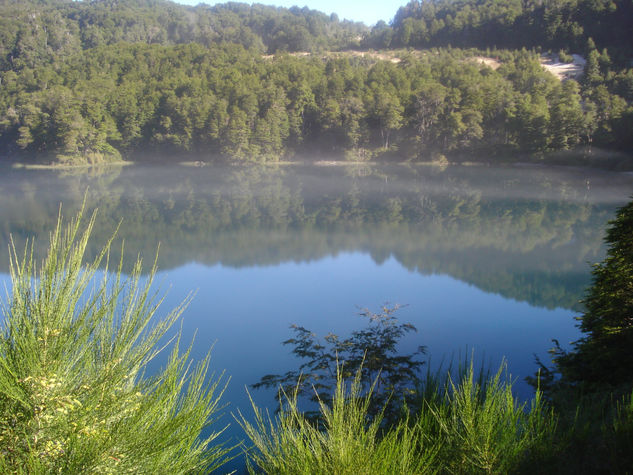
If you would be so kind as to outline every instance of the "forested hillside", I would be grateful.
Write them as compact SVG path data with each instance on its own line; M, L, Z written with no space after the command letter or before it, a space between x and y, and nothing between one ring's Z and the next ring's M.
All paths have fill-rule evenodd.
M196 7L189 7L162 0L105 0L89 1L56 0L40 1L5 0L0 3L0 65L3 70L37 66L85 49L122 42L171 45L195 42L207 46L220 43L235 43L262 53L271 54L280 51L311 51L319 49L333 50L356 44L369 29L362 24L339 20L317 11L297 7L289 9L260 5L251 6L243 3L230 3L214 6L200 5Z
M507 63L496 71L467 59L460 51L443 52L397 63L346 58L298 58L286 55L269 60L235 45L206 48L197 44L166 46L121 43L92 49L51 66L5 73L3 95L6 102L2 123L5 148L40 154L55 154L60 161L81 155L151 152L196 152L242 160L273 159L301 151L329 153L349 151L360 156L374 150L388 150L397 145L400 154L415 159L421 151L448 151L496 146L535 151L574 146L589 134L607 134L603 129L593 131L582 108L578 85L572 81L561 83L542 69L535 55L526 52L507 55Z
M601 48L607 48L611 55L624 62L630 61L633 54L633 2L626 0L438 0L430 1L412 0L396 12L391 27L385 24L377 24L363 43L377 47L408 46L422 48L437 46L492 48L539 48L557 50L562 49L579 52L584 51L590 38Z
M489 2L412 2L397 12L392 27L378 24L372 29L304 8L288 9L233 3L216 6L185 7L160 0L136 0L79 2L56 0L41 2L2 2L0 8L0 140L4 153L0 159L71 163L131 158L164 157L193 153L204 159L265 161L296 156L345 156L357 160L380 156L408 160L425 160L445 154L541 152L591 144L633 150L633 71L625 61L626 41L616 48L617 60L611 59L609 47L627 19L616 22L617 16L605 13L603 26L611 35L596 35L596 41L579 33L574 41L585 41L583 53L588 58L582 80L561 82L542 69L538 52L524 49L469 50L446 47L440 33L422 41L420 35L402 36L404 25L424 25L431 10L436 19L458 18L446 12L469 12L472 41L457 33L448 36L463 46L491 46L476 39L497 37L483 34L481 18ZM349 50L375 43L381 31L390 32L393 40L383 45L427 46L435 43L442 48L391 51L389 57ZM492 69L477 58L492 55L501 66ZM499 32L500 47L520 46L520 37L505 45ZM536 14L542 10L521 8L521 15ZM626 11L627 6L614 3L612 9ZM561 8L569 3L546 2L544 8L560 3Z

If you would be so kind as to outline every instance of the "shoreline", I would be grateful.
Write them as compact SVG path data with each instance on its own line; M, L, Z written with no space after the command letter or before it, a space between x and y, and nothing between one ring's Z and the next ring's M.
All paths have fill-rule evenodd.
M116 162L93 163L77 164L41 164L33 163L15 162L6 165L10 168L18 170L59 170L86 169L93 169L103 167L111 167L115 166L122 167L136 164L138 162L124 161L118 161Z
M531 167L548 167L592 168L616 172L633 173L633 155L617 151L596 150L591 152L560 152L547 155L532 155L520 154L504 157L488 157L479 160L471 156L460 155L449 158L442 155L440 159L424 160L403 159L399 160L375 160L317 159L286 159L275 161L245 161L233 162L226 160L215 161L193 160L124 160L108 162L68 164L60 163L31 163L9 160L5 162L0 161L0 168L8 168L14 170L90 170L141 165L172 165L186 167L204 167L221 165L243 167L280 166L303 166L310 165L318 167L348 167L394 165L413 167L424 167L443 168L455 166L476 167L508 166Z

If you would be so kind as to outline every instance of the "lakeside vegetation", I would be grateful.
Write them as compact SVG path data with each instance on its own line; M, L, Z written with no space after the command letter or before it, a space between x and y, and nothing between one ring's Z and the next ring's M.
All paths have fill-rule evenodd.
M626 43L614 41L628 28L627 2L611 2L600 7L590 2L548 2L541 8L521 8L520 3L434 2L432 8L413 2L398 11L392 26L377 25L372 29L306 9L287 9L239 4L187 7L161 1L75 2L56 0L48 2L3 2L0 11L0 71L0 140L7 158L50 163L98 163L125 159L173 159L178 153L208 160L261 161L320 156L365 160L377 157L415 161L444 160L443 155L534 153L591 145L633 151L630 130L633 123L633 71ZM561 82L542 68L535 46L579 53L587 58L583 79ZM411 46L427 49L363 55L348 50L364 46L387 48ZM515 31L517 25L550 32L546 35L503 35L496 30ZM492 56L500 66L492 68L473 59ZM586 21L602 11L598 31ZM431 36L418 34L427 23L445 26L431 27ZM478 40L491 37L491 31L500 35L493 45ZM544 43L522 42L523 37L542 38Z
M416 327L398 322L393 315L397 308L384 308L377 314L364 310L360 315L370 319L366 327L343 340L331 332L321 339L308 329L293 326L295 337L285 341L303 362L297 371L265 376L254 387L279 385L280 410L276 418L264 417L254 404L256 422L240 421L256 448L250 472L279 473L585 473L629 473L633 465L633 360L630 353L633 341L633 201L618 210L604 240L610 245L605 260L593 268L593 281L584 300L584 312L578 318L583 335L568 352L560 348L556 339L551 368L536 359L541 369L529 379L536 392L528 402L517 401L512 392L512 380L503 363L495 374L474 370L472 360L446 370L421 374L423 348L407 356L398 351L398 341ZM318 403L316 413L301 411L301 397Z
M330 398L321 397L316 421L305 416L297 404L297 393L282 394L282 410L274 421L257 409L255 422L239 419L254 447L249 453L253 473L356 473L365 469L380 473L594 473L601 470L623 474L633 465L633 401L630 358L620 358L630 347L631 258L630 245L633 202L620 210L608 233L609 253L603 264L596 267L586 310L581 319L585 336L570 353L555 358L550 374L560 373L556 379L547 378L532 401L521 403L512 395L511 382L502 369L493 375L478 374L467 364L453 373L430 375L414 384L404 379L417 396L399 415L383 411L385 397L374 398L379 384L385 392L394 381L376 379L372 350L381 348L389 361L409 367L410 360L388 356L407 326L399 325L388 312L385 317L367 315L378 325L352 335L351 361L337 363ZM0 339L0 468L9 473L38 473L127 470L160 473L203 473L220 464L228 449L212 444L217 432L204 439L197 438L218 411L218 379L207 380L208 357L193 369L176 341L166 368L154 375L144 375L142 370L157 353L159 340L179 316L184 307L175 308L165 319L152 319L160 300L152 299L151 282L140 284L140 263L128 280L122 280L120 264L112 282L106 272L92 288L99 259L108 259L108 245L93 263L82 263L94 216L81 234L79 217L64 228L61 223L51 235L49 253L40 267L34 263L30 250L13 250L11 295L3 308L3 329ZM613 301L610 282L618 284L617 301ZM594 352L605 342L614 352ZM351 374L343 371L347 362L358 370ZM596 373L581 371L588 361ZM312 348L295 341L311 357ZM594 374L616 378L605 383ZM363 345L366 360L358 358Z
M152 289L154 269L148 279L141 279L141 261L137 262L128 277L122 274L122 261L95 277L102 260L111 265L109 255L110 241L92 262L85 263L85 251L95 219L94 213L83 228L80 215L65 226L61 217L50 237L48 254L40 264L34 260L32 244L21 249L11 246L11 292L3 303L0 339L0 472L5 473L204 473L218 466L229 450L216 442L218 430L200 439L200 433L218 413L219 401L225 383L208 373L210 355L193 366L186 351L180 351L180 338L176 337L165 345L163 338L187 305L187 300L162 318L154 317L161 302ZM146 374L147 365L167 346L172 347L170 356L162 370Z

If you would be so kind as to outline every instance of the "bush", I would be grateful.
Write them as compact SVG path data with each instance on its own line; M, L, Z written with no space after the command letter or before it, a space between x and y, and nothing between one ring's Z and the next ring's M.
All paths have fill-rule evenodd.
M280 411L275 420L253 405L256 423L250 424L240 413L240 423L255 447L249 453L249 473L257 473L257 469L269 474L404 474L410 474L434 472L433 466L438 442L425 441L419 424L410 425L408 419L404 418L396 425L382 432L382 412L372 417L370 411L374 386L368 392L364 392L361 381L362 368L358 369L349 387L344 381L342 368L338 366L336 387L331 401L319 400L320 416L317 421L305 417L298 407L296 391L290 396L284 392Z
M567 53L566 51L561 49L558 54L558 58L560 62L565 63L573 63L574 59L572 55Z
M526 403L521 403L512 395L512 384L508 377L503 376L506 369L505 362L494 376L476 379L472 364L459 373L455 383L449 376L440 393L441 399L433 397L423 405L420 420L425 422L429 436L441 440L439 457L444 468L448 473L517 473L525 465L532 466L532 473L543 450L554 437L557 423L554 414L546 408L539 390L528 407Z
M146 279L141 277L141 262L137 261L129 278L123 278L120 261L114 273L109 271L108 254L112 239L93 262L84 265L83 258L95 217L94 213L82 232L81 213L65 227L60 214L55 231L51 234L48 254L39 267L34 261L32 241L20 256L13 245L10 266L12 289L3 308L3 320L0 338L0 473L204 473L218 466L229 449L212 445L218 431L200 439L200 434L217 414L222 389L219 378L207 384L209 357L194 367L188 360L189 351L179 352L179 336L172 341L173 348L164 369L150 376L143 375L146 368L162 349L158 344L181 314L187 301L158 321L155 316L162 299L150 292L155 266ZM105 265L104 277L95 278L101 264Z
M290 394L294 391L298 398L303 396L315 403L330 401L338 384L337 376L350 381L360 372L361 394L372 388L371 404L366 408L372 417L381 411L387 425L399 421L401 405L411 403L415 398L415 388L419 381L419 370L425 363L419 359L425 354L426 349L420 345L412 354L404 355L398 351L400 340L407 334L418 330L409 323L400 323L393 314L401 307L397 305L391 307L384 305L378 313L363 308L359 314L367 323L364 328L353 332L348 338L342 338L332 332L320 340L315 333L301 326L290 325L296 336L285 341L283 345L292 345L294 354L305 361L298 370L289 371L282 375L272 374L264 376L253 388L268 387L280 387L282 391L278 395L278 401L283 392ZM308 418L320 418L320 411L306 411Z
M310 420L298 409L297 396L299 388L289 396L283 391L280 412L274 420L254 405L255 423L251 424L240 413L240 423L254 446L248 454L251 474L259 470L271 474L355 474L500 473L539 472L550 455L552 442L556 436L557 421L551 410L547 409L539 391L529 406L513 398L511 382L503 377L505 364L492 377L476 378L472 365L462 366L455 379L440 377L439 371L420 392L423 397L419 410L409 412L405 407L397 424L383 425L383 412L373 416L371 412L374 385L368 393L363 390L361 367L350 385L346 385L342 369L337 372L336 388L331 401L319 400L320 417Z

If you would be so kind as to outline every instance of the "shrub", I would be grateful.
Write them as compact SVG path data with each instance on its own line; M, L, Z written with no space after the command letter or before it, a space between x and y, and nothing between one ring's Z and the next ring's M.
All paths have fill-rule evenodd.
M558 54L558 58L560 62L565 63L573 63L574 59L572 55L566 52L565 50L561 49Z
M425 363L420 359L427 350L421 346L411 354L403 355L398 350L399 342L406 334L418 331L412 324L399 322L393 314L401 307L384 305L378 314L363 308L359 314L367 323L364 328L353 332L348 338L342 338L333 333L329 333L321 340L316 334L301 326L291 325L296 337L284 341L283 345L293 345L293 354L306 361L296 370L280 375L273 374L264 376L253 388L268 387L279 387L287 393L297 392L298 397L303 396L315 403L332 400L338 376L345 380L351 380L360 372L361 394L373 386L368 413L373 416L382 411L386 424L399 421L401 405L411 403L415 398L415 388L419 381L419 370ZM306 411L306 415L311 418L320 417L319 412Z
M382 432L382 412L372 417L370 413L373 386L368 392L364 391L361 382L362 368L358 369L352 383L347 387L340 365L337 372L336 385L331 401L319 400L320 417L316 421L307 417L298 409L297 390L291 395L282 392L281 410L274 420L254 405L255 423L251 424L240 413L240 423L255 447L249 453L249 473L256 473L256 469L271 474L395 474L432 473L436 471L433 467L435 456L438 450L437 443L425 439L419 424L410 425L408 419L404 418L396 425Z
M445 386L437 386L443 394L443 398L432 397L423 406L420 418L427 428L424 432L441 441L439 456L445 470L449 473L516 473L526 464L534 466L547 442L553 439L556 429L556 420L554 415L544 404L541 393L537 391L528 408L527 403L521 403L512 395L512 383L504 374L507 366L503 363L497 373L485 379L475 377L475 372L472 365L463 367L454 382L449 374Z
M552 456L551 445L556 436L557 422L553 412L547 409L539 391L529 405L519 402L512 394L512 384L504 375L505 363L494 376L487 377L483 371L476 376L472 365L460 366L456 376L430 375L429 384L420 389L421 400L419 409L409 411L403 408L399 422L388 425L383 425L383 412L372 415L375 382L368 392L363 390L363 369L358 369L352 383L346 386L343 370L337 371L336 388L331 401L319 400L319 418L308 418L299 410L297 402L299 385L291 396L283 392L279 414L273 419L254 405L255 423L251 424L240 413L240 423L254 446L248 453L251 474L261 469L264 473L287 474L353 474L508 473L545 471Z
M60 213L56 230L51 234L49 252L39 267L35 264L32 241L20 255L13 244L10 264L11 292L2 308L3 320L0 336L0 473L205 473L220 464L229 449L212 444L219 432L214 432L202 439L200 435L218 413L219 398L223 390L218 377L208 384L209 355L194 367L189 360L189 351L179 352L179 335L172 342L173 349L163 370L149 376L143 374L149 364L165 346L158 346L187 304L187 300L161 320L154 317L162 299L150 292L155 266L146 279L141 277L140 259L129 277L122 276L122 262L110 273L108 258L111 239L93 262L84 265L83 258L95 217L94 213L82 232L81 213L65 227ZM100 264L106 266L102 277L96 278Z

